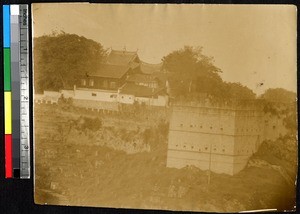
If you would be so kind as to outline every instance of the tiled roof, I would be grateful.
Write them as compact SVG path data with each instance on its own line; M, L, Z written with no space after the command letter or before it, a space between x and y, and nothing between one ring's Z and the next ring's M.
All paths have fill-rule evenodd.
M162 83L165 84L168 79L167 73L163 72L155 72L151 75L154 76Z
M132 82L139 83L137 82L147 83L154 82L158 80L158 78L156 78L156 76L146 74L142 74L136 73L137 74L130 75L127 80L127 82Z
M129 94L134 95L137 97L149 97L154 96L159 94L163 94L163 93L165 89L163 88L159 88L155 89L144 86L137 85L133 83L127 83L120 89L120 93L123 94Z
M156 64L152 64L144 62L141 61L140 66L142 72L146 74L151 74L157 72L161 72L162 68L162 63Z
M126 74L129 71L130 67L128 66L116 65L102 64L97 70L92 72L88 73L88 75L93 76L99 77L112 78L120 78Z
M106 62L107 64L118 65L129 65L129 63L133 61L137 56L138 58L137 52L122 51L112 50L108 56Z

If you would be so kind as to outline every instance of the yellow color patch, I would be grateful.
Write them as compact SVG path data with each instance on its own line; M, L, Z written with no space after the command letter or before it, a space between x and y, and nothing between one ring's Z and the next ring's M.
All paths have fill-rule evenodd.
M4 113L5 113L4 117L5 123L5 134L12 134L12 101L11 92L5 92L4 97Z

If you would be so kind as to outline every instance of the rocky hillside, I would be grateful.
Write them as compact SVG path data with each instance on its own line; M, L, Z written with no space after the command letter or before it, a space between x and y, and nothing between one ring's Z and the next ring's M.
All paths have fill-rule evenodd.
M35 115L47 115L47 117L39 117L35 119L36 128L35 147L36 172L35 193L35 201L40 204L54 204L111 207L123 207L157 209L221 212L234 212L244 210L275 208L281 210L292 210L295 203L295 187L294 183L296 172L295 156L297 147L295 137L291 136L284 137L275 142L264 142L260 150L249 162L248 166L235 176L211 173L210 185L208 182L208 173L191 166L181 169L166 168L167 139L163 131L159 134L158 130L164 130L155 121L149 121L134 119L137 123L127 124L131 121L116 115L101 115L89 112L68 110L62 114L59 108L48 105L36 106ZM85 127L81 134L77 131L72 130L66 135L66 139L62 141L60 132L56 125L58 121L66 125L69 120L78 120L80 114L82 118L99 118L103 121L96 131L104 135L103 139L94 141L92 136L94 132L91 127ZM142 152L129 153L125 151L116 149L106 143L109 137L114 139L122 135L127 136L128 142L137 137L152 145L152 149ZM126 132L121 129L126 123L128 128ZM132 132L140 133L133 137ZM114 128L107 128L114 124ZM45 137L45 132L50 135Z

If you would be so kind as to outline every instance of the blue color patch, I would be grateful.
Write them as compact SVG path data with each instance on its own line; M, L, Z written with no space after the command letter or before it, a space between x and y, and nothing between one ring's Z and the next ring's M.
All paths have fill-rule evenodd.
M10 6L8 5L3 5L3 44L4 48L9 48L10 46Z

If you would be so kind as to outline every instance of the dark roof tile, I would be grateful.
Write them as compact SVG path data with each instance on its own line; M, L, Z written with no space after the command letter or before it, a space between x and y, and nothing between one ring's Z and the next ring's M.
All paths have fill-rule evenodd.
M149 97L154 96L159 94L163 94L165 89L163 88L159 88L155 89L144 86L137 85L133 83L127 83L120 89L120 93L123 94L131 94L136 96L137 97Z
M143 74L135 73L137 74L130 75L127 80L128 82L132 82L139 83L139 82L146 83L156 82L158 79L157 77L152 75Z
M138 58L137 52L122 51L112 50L108 56L106 62L108 63L106 64L119 65L129 65L129 63L133 61L137 56Z
M103 64L95 71L88 73L89 76L103 77L108 78L120 78L124 76L129 70L130 68L129 66L115 65Z
M151 74L157 72L161 72L162 68L162 63L156 64L152 64L144 62L141 61L140 66L142 72L146 74Z

